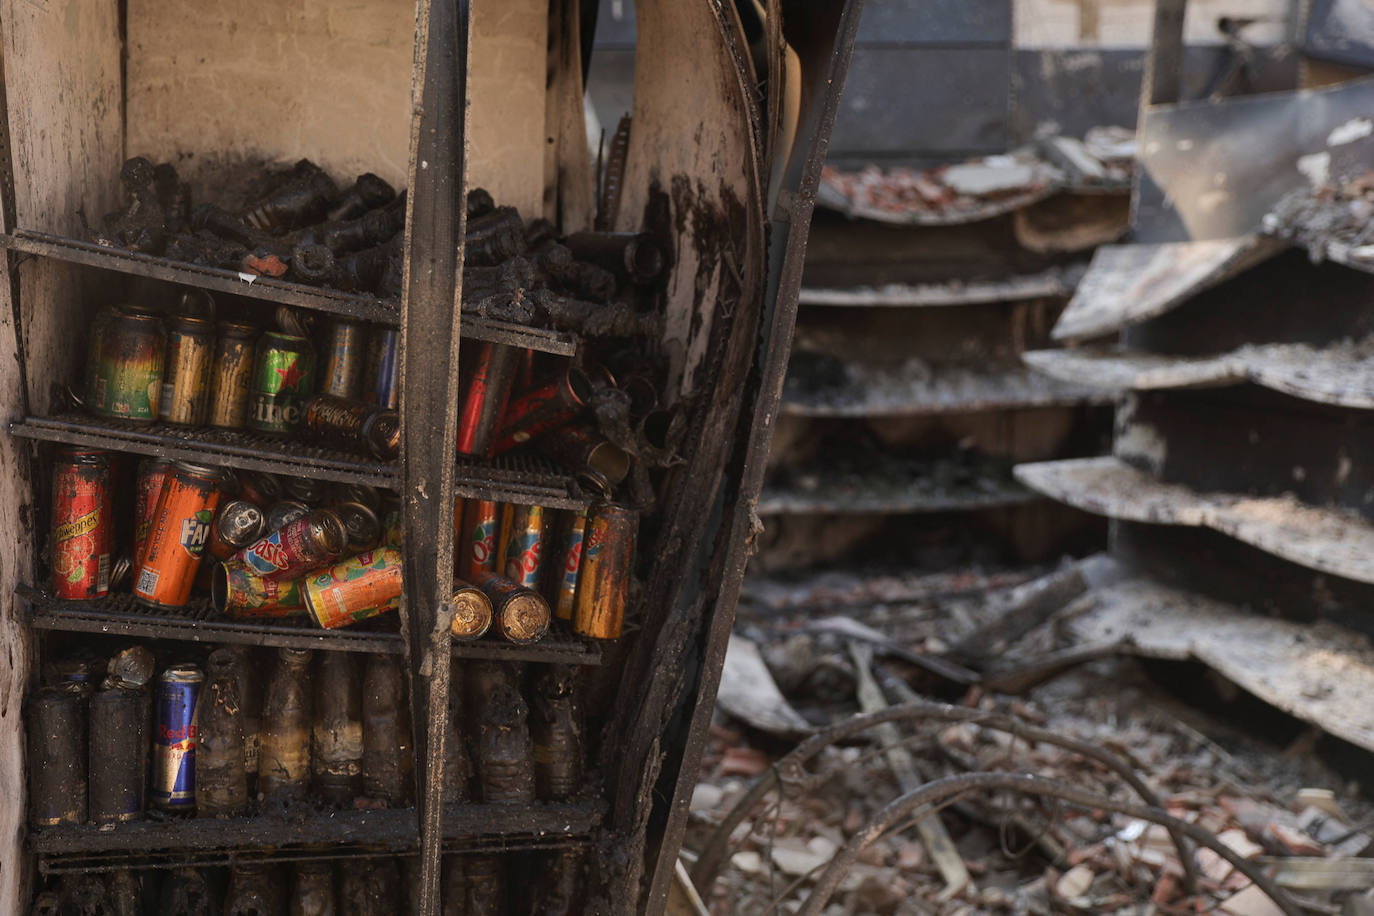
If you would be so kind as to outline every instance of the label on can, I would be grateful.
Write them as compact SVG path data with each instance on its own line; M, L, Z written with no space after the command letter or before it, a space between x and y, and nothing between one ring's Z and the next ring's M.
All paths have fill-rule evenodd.
M189 597L220 497L218 477L204 475L175 465L163 485L153 516L134 590L135 596L152 604L171 607L184 606Z
M300 425L302 404L313 391L314 358L305 339L268 332L260 343L255 367L249 427L262 432L285 433L293 431Z
M160 807L176 809L193 807L195 802L195 759L196 753L198 700L203 677L198 670L191 669L185 673L167 672L159 680L155 710L155 731L153 741L154 768L151 801Z
M574 514L564 534L561 547L562 564L554 580L554 594L549 596L554 615L560 619L568 620L572 618L581 563L585 532L586 510L582 509Z
M55 468L53 484L54 499L52 550L54 596L66 599L86 599L100 597L108 593L113 539L111 508L112 500L109 463L105 458L89 455L62 462Z
M243 564L257 575L270 578L292 578L314 569L335 559L328 546L331 532L327 525L333 525L337 530L332 532L341 551L346 544L346 533L335 515L324 510L319 510L292 521L264 536L235 555L234 560Z
M152 316L131 314L119 312L99 332L99 358L90 368L89 407L96 414L143 422L153 422L158 418L163 377L165 337L159 320Z
M265 579L257 575L242 563L230 561L220 569L214 593L217 609L235 618L279 618L302 613L306 609L300 579Z
M539 506L525 506L517 508L507 546L505 574L511 581L528 588L535 588L538 584L543 551L544 509Z
M402 560L399 551L389 548L364 552L307 578L304 588L307 607L317 624L324 628L338 628L398 608L402 588Z
M497 543L500 514L496 503L489 501L473 501L465 504L464 511L468 518L466 552L466 561L463 565L462 573L464 577L471 580L481 571L494 572L497 553Z
M211 378L210 406L208 420L210 425L222 428L242 428L247 420L256 348L250 334L222 334L217 344Z
M193 327L182 327L178 324L168 333L159 417L165 422L181 425L200 425L206 421L209 404L209 390L213 356L212 339L207 328L203 330Z

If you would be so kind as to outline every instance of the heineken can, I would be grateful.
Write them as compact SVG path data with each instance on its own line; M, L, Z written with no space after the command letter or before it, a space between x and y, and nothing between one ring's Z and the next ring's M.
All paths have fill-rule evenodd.
M220 428L233 429L242 428L247 422L255 358L254 340L259 330L251 324L224 322L219 325L219 333L211 375L210 406L208 416L209 425Z
M295 431L300 423L302 405L313 391L314 371L314 355L307 338L268 331L259 339L253 376L249 428L259 432L274 434L287 434Z
M162 387L166 338L161 321L156 314L128 307L116 307L105 321L97 324L90 352L90 371L87 394L87 405L93 414L140 423L153 423L158 419Z
M161 421L177 425L204 425L208 416L210 382L214 351L213 325L205 319L189 317L173 318L167 337L166 352L159 415Z

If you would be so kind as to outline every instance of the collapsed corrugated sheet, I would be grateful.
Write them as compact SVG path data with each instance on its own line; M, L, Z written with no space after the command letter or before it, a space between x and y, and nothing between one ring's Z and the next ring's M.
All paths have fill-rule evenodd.
M1094 386L1113 391L1171 389L1253 383L1300 399L1356 409L1374 409L1374 337L1355 341L1343 341L1323 348L1304 344L1263 344L1246 346L1215 356L1181 357L1103 347L1085 347L1076 349L1028 351L1022 355L1025 362L1036 370L1068 383Z
M849 456L830 456L829 460L809 467L783 469L776 479L765 486L756 511L761 515L784 513L859 513L870 514L929 513L999 507L1024 503L1038 497L1010 479L1005 463L971 456L927 461L900 458L886 454L857 454Z
M1164 483L1112 456L1017 465L1014 471L1016 478L1032 489L1083 510L1125 521L1209 528L1271 554L1311 569L1366 583L1374 583L1374 525L1348 511L1306 505L1291 497L1258 498L1228 493L1199 493L1183 485Z
M1205 241L1103 246L1097 250L1074 295L1052 331L1054 339L1070 341L1098 337L1117 332L1126 326L1158 316L1180 305L1193 296L1278 254L1287 247L1283 242L1254 235L1235 238Z
M802 288L799 303L807 306L868 307L907 307L952 306L1019 301L1037 298L1070 296L1085 270L1085 265L1073 265L1068 267L1056 267L1036 273L984 281L953 281L921 284L893 284L839 288Z
M1119 128L1099 128L1089 132L1082 141L1064 136L1044 139L1038 147L1024 147L1010 153L977 158L962 163L919 170L904 167L885 169L872 165L850 173L828 166L823 173L817 199L822 206L856 217L894 224L947 225L986 219L1020 209L1063 190L1085 193L1126 193L1129 189L1135 147L1132 133Z

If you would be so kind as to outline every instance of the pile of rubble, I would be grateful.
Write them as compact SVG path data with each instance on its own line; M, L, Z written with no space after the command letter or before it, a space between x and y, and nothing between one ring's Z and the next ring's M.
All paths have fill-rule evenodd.
M1374 913L1374 858L1364 858L1374 833L1373 807L1312 753L1318 732L1274 730L1266 715L1243 716L1245 696L1212 674L1197 674L1186 705L1164 692L1140 662L1111 652L1084 653L1063 635L1077 595L1111 572L1099 558L1073 563L1035 579L1022 572L960 572L870 579L846 573L812 584L762 583L745 596L721 686L717 721L704 759L684 855L698 889L715 913L1202 913L1260 916L1277 913ZM1197 711L1192 703L1213 694L1233 702L1225 719ZM896 799L919 790L933 803L900 810ZM1192 683L1181 668L1169 680Z

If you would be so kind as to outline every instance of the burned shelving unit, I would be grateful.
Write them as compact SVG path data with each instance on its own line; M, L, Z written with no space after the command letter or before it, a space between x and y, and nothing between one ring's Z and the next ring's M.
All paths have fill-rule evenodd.
M226 864L246 893L270 865L297 862L295 875L372 896L379 912L437 913L446 894L490 894L503 860L542 879L509 892L520 907L538 890L559 896L584 877L588 908L626 913L661 909L719 671L791 323L813 196L857 20L857 5L721 7L703 3L640 3L635 108L595 194L582 113L581 4L429 2L298 9L269 4L207 12L184 0L4 5L0 191L13 359L5 361L9 435L0 439L6 474L0 512L15 532L0 564L0 635L10 650L9 746L40 732L19 713L65 649L110 654L133 645L164 671L215 646L338 660L402 672L387 686L394 755L411 754L414 775L378 806L305 802L253 815L24 826L25 760L13 753L0 766L12 795L0 811L0 907L52 905L48 892L87 896L108 875L126 893L134 873L164 876L160 913L223 894ZM326 631L302 619L231 620L200 597L152 612L124 591L78 601L54 596L46 544L52 459L61 447L102 450L126 465L148 456L292 478L304 489L345 486L397 494L403 583L398 612ZM624 638L595 639L558 620L542 641L453 640L456 507L467 501L574 512L610 502L612 472L522 448L496 458L454 445L473 420L459 416L460 392L472 392L471 345L528 351L537 372L587 359L612 338L637 344L658 414L657 463L615 495L643 512L643 528L627 512L619 540L641 536ZM168 304L189 289L261 324L344 319L398 335L399 459L383 460L271 435L94 417L82 403L81 381L93 309L120 300ZM406 192L404 230L389 237L393 287L375 292L298 282L320 264L293 249L291 268L253 249L242 260L185 256L107 233L110 212L135 223L138 186L120 173L139 174L138 155L169 164L211 200L245 174L307 157L336 181L373 169ZM512 245L521 252L595 228L642 235L664 254L662 269L617 305L609 300L629 282L610 269L578 275L605 295L572 293L484 259L465 218L489 214L478 187L517 214ZM549 716L567 714L565 672L577 672L596 707L583 770L569 766L557 791L525 790L523 745L499 738L536 688ZM483 688L509 701L481 712L510 797L461 801L463 735L480 731L454 710L467 685L497 670ZM556 252L539 277L577 270ZM598 422L602 430L626 426L615 414ZM597 374L598 390L618 385L609 372Z
M1019 465L1017 479L1058 500L1112 520L1111 550L1122 580L1084 596L1069 627L1078 641L1164 659L1199 661L1251 695L1366 752L1374 750L1374 727L1364 695L1374 677L1370 601L1374 596L1374 484L1366 471L1374 408L1371 390L1374 280L1359 249L1369 207L1363 189L1370 147L1362 119L1372 83L1349 72L1327 87L1180 104L1173 74L1183 2L1161 4L1141 115L1142 159L1132 244L1101 248L1052 335L1067 348L1026 353L1026 363L1058 379L1097 386L1119 397L1111 456ZM1205 201L1194 194L1200 180L1213 190ZM1363 48L1371 35L1347 37Z
M897 544L883 560L910 563L912 543L949 561L953 542L962 539L963 558L1031 563L1092 545L1095 522L1077 513L1065 513L1012 479L1011 464L1032 455L1093 454L1103 447L1106 397L1094 388L1038 376L1019 361L1020 352L1047 344L1050 327L1078 282L1092 247L1115 239L1125 228L1130 138L1118 131L1101 131L1089 141L1055 137L1011 154L922 170L868 168L846 172L830 166L823 180L800 301L798 327L766 486L758 509L767 522L758 565L770 571L837 561L858 551L871 559Z

